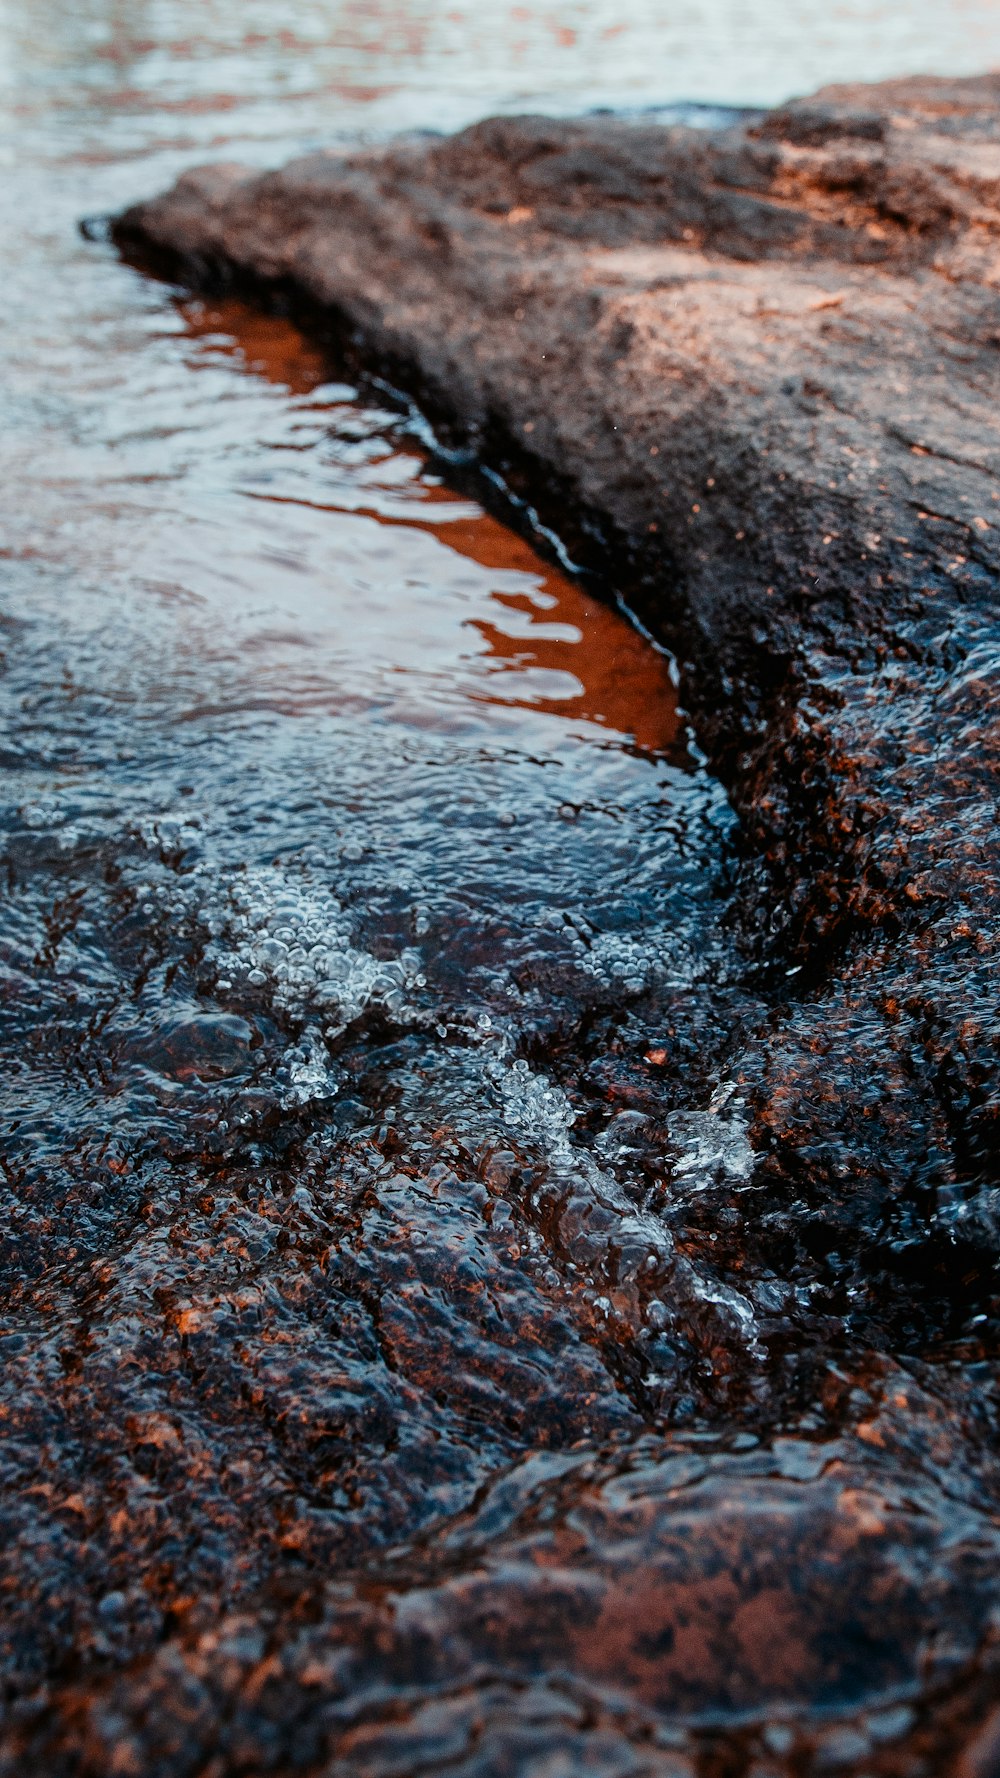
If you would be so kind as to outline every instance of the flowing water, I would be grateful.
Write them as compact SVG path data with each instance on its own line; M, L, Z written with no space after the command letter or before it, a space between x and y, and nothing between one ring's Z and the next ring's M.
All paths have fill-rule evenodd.
M736 1761L804 1759L822 1718L824 1770L853 1769L906 1730L931 1658L908 1629L929 1597L955 1662L983 1629L977 1562L997 1559L970 1497L943 1509L933 1474L878 1496L837 1434L848 1395L890 1445L919 1392L827 1362L817 1394L787 1380L791 1354L827 1337L810 1288L748 1253L744 1224L755 1175L739 1087L722 1062L751 998L724 919L733 815L686 728L668 659L628 620L447 479L427 436L391 391L356 381L282 319L166 290L77 232L80 216L113 210L208 155L275 161L317 141L466 120L499 104L774 99L867 46L896 72L934 40L930 17L790 8L765 56L757 13L514 7L483 18L424 7L163 5L22 6L0 7L6 363L2 413L2 1032L3 1665L7 1770L217 1774L232 1771L686 1774L725 1729ZM945 46L956 66L1000 48L995 12L977 7ZM729 58L713 87L703 57L722 18ZM958 1570L940 1552L966 1535L978 1554Z

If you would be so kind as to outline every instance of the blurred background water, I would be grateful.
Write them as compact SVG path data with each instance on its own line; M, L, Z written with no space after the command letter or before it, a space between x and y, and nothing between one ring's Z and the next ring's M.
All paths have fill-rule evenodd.
M46 0L28 6L6 0L0 11L0 66L13 116L22 124L48 91L65 124L96 131L101 149L129 152L158 111L160 140L185 134L192 146L219 135L285 140L289 133L457 126L494 109L648 106L687 101L748 106L773 104L822 83L922 73L978 73L1000 61L1000 10L993 0L831 0L631 0L571 0L480 6L461 0L294 0L278 7L269 0L149 0L105 5L93 0L67 8Z

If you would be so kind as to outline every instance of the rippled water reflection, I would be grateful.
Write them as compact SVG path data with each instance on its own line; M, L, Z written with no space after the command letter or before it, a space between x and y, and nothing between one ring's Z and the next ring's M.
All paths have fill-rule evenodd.
M2 1402L5 1768L59 1772L626 1773L714 1773L711 1735L730 1731L727 1773L763 1759L851 1770L906 1732L925 1676L968 1656L985 1624L996 1537L972 1486L946 1500L935 1453L940 1401L863 1348L841 1363L848 1321L754 1220L755 1159L725 1057L752 1003L726 936L724 863L733 817L687 737L665 656L467 496L446 487L388 395L352 384L289 324L230 303L179 299L76 233L78 217L113 209L207 152L274 160L319 137L458 120L537 87L536 45L550 44L549 97L768 97L655 75L629 48L643 26L669 42L668 15L514 8L479 21L427 9L176 6L28 8L2 8L6 367L0 435L4 906L0 918L3 1083ZM746 42L751 13L732 12L730 42Z

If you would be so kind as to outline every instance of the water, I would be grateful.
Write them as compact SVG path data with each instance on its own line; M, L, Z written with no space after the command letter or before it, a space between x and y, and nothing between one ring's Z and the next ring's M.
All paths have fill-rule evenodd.
M985 1623L996 1536L967 1477L941 1490L934 1392L877 1355L753 1230L756 1174L739 1083L726 1072L735 1029L761 1009L725 921L733 815L692 744L665 655L439 470L388 391L354 382L283 320L167 291L77 234L78 217L122 206L206 154L275 161L317 140L466 120L496 106L772 100L824 76L987 61L1000 40L995 9L928 10L732 9L455 9L249 6L19 7L2 8L5 291L2 808L3 1400L5 1771L688 1773L725 1743L734 1772L757 1758L856 1769L910 1730L920 1687L968 1657ZM922 1625L928 1599L948 1648L932 1658Z

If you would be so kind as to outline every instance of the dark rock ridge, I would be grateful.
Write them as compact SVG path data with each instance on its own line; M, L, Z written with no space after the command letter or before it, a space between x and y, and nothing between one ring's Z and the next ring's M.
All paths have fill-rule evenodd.
M562 1510L563 1470L526 1475L428 1554L419 1606L317 1585L299 1631L283 1600L273 1602L274 1684L333 1697L344 1771L407 1770L407 1742L368 1744L339 1700L426 1682L431 1653L448 1733L486 1750L469 1771L535 1770L508 1747L520 1679L566 1660L593 1725L627 1708L599 1679L627 1641L637 1765L598 1768L671 1773L694 1769L653 1738L663 1684L696 1721L766 1706L772 1643L799 1664L773 1681L783 1698L896 1700L920 1695L933 1706L900 1750L869 1743L817 1751L822 1770L994 1773L1000 1732L984 1718L995 1689L995 1408L1000 899L997 800L1000 307L1000 78L830 90L717 133L614 120L493 119L452 139L308 158L263 177L238 166L204 167L118 220L115 238L189 283L235 282L311 313L364 361L415 393L446 441L467 447L537 505L581 563L611 577L682 659L687 704L744 820L740 937L759 967L767 1020L733 1032L731 1068L747 1087L760 1166L723 1243L783 1251L805 1298L873 1348L865 1402L843 1407L844 1446L811 1471L800 1447L703 1486L693 1472L667 1531L640 1469L588 1473L586 1507ZM151 1721L183 1682L209 1726L242 1686L256 1711L256 1654L232 1654L233 1684L191 1642L151 1668ZM808 1769L779 1727L765 1746L699 1773ZM524 1588L510 1627L491 1607L496 1562ZM939 1380L925 1397L906 1369L912 1351L931 1372L938 1340ZM743 1575L764 1617L741 1619L730 1575ZM487 1699L475 1676L503 1668L512 1690ZM927 1404L954 1371L954 1418ZM713 1502L715 1485L741 1504L732 1528ZM675 1647L679 1563L689 1615ZM567 1771L584 1753L560 1727ZM845 1671L843 1648L856 1648L860 1678ZM536 1722L524 1730L536 1752L548 1744ZM638 1610L649 1646L628 1640Z

